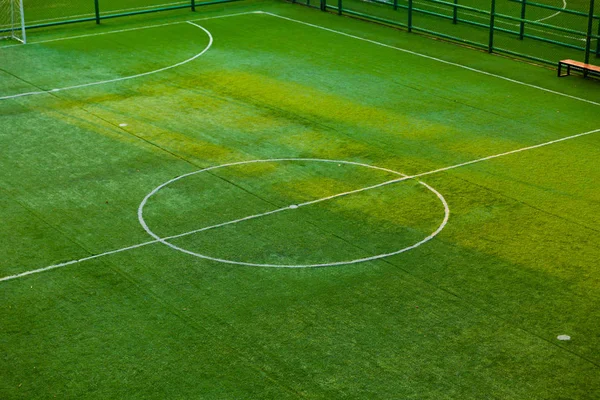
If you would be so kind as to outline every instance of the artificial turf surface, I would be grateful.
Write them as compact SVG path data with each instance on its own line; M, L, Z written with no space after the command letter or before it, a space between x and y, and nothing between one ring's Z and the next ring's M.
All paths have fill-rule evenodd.
M192 19L210 32L214 41L204 55L173 68L122 81L0 100L0 277L5 277L95 255L99 257L39 273L0 282L0 399L86 398L169 399L366 399L594 399L600 397L600 283L598 233L600 218L600 132L455 168L447 167L599 129L600 84L575 77L558 80L553 70L487 54L384 27L286 4L248 2L191 13L183 12L32 31L29 45L0 48L0 97L63 88L147 73L189 60L211 44L207 33L184 21ZM171 236L374 185L397 177L441 170L418 178L442 194L450 211L448 223L436 237L409 251L372 261L319 268L274 268L236 265L193 256L153 241L139 224L139 204L154 188L184 174L231 163L280 158L305 160L236 164L190 175L166 185L148 198L143 210L144 221L159 236ZM282 266L342 262L394 252L422 241L444 220L444 207L437 195L412 179L176 238L169 242L187 251L229 261ZM401 51L398 47L441 59L455 65ZM347 161L390 169L385 172ZM561 333L572 336L570 341L556 340ZM253 11L269 11L292 20Z

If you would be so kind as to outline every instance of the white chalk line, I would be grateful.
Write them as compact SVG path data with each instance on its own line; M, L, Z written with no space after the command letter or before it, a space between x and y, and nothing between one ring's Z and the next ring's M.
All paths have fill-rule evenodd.
M597 129L585 132L554 140L501 153L484 157L466 162L413 175L406 176L396 179L384 182L374 186L379 187L410 179L413 179L442 172L477 163L521 152L547 146L554 144L600 132L600 129ZM54 265L0 278L0 281L7 281L42 272L74 264L93 259L134 249L148 245L185 236L189 233L185 233L171 236L126 247L75 260ZM195 171L188 174L182 175L176 179L179 179L199 172ZM152 191L155 192L161 188L164 184ZM205 171L216 168L217 167L208 167ZM202 230L214 229L215 228L207 227ZM363 191L370 190L371 187L367 187ZM215 225L223 227L225 223ZM195 231L190 231L189 235L197 232ZM247 217L237 222L251 218ZM258 214L254 219L260 216Z
M508 81L566 97L596 105L600 105L599 103L558 92L537 86L529 84L455 63L397 47L338 31L332 29L267 12L261 11L253 11L253 12L233 14L222 16L205 18L207 19L250 14L265 14L298 23L324 30L378 45L429 59L462 68ZM387 185L402 181L432 174L500 157L557 143L575 138L592 134L600 131L600 129L594 130L539 144L474 160L448 167L438 169L382 183L376 186ZM15 279L32 274L49 270L108 255L160 242L160 240L155 240L136 245L127 247L76 260L50 266L6 277L0 278L0 281ZM162 240L168 240L186 235L182 234L166 238L162 238ZM135 29L144 29L142 28L132 28Z
M186 23L194 26L204 31L209 36L209 44L199 53L190 58L178 63L155 70L129 76L65 87L47 90L27 92L18 94L0 97L0 101L30 96L53 93L111 83L134 79L163 72L181 66L197 59L209 50L213 43L213 38L211 34L208 30L194 22L211 19L223 18L257 13L258 12L247 12L195 19L188 21L180 21L169 23L146 26L140 27L81 35L64 38L59 38L29 43L26 45L32 45L67 40L111 34L173 25ZM14 46L5 46L5 48Z
M186 1L178 1L180 2L167 3L137 7L126 8L122 9L112 10L101 10L101 15L109 15L117 13L140 10L148 10L159 7L172 6L187 4L190 2ZM28 25L32 25L41 23L45 22L70 20L78 18L87 17L94 17L96 13L90 12L90 13L70 15L66 16L33 20L27 22Z
M300 24L312 27L355 39L402 52L441 63L454 66L456 67L499 79L538 90L568 98L597 106L600 106L600 103L590 100L567 94L553 90L520 81L467 66L457 63L445 60L406 49L365 38L329 28L268 12L261 12L261 13Z
M561 11L558 11L553 14L547 17L536 20L535 22L539 22L553 18L561 14ZM562 0L563 4L562 10L565 10L567 7L567 2L566 0Z
M181 175L160 185L149 193L143 200L138 209L138 220L147 233L165 245L175 250L204 259L224 263L245 266L280 268L303 268L326 267L346 265L375 260L399 254L417 247L431 240L444 228L448 221L450 213L449 207L444 197L431 186L419 181L419 183L435 194L444 207L444 219L434 232L417 243L395 251L357 259L334 262L310 264L299 264L293 265L244 262L213 257L191 251L175 245L168 241L176 237L162 238L151 230L146 223L143 216L143 210L147 200L163 188L172 183L195 174L226 167L258 163L267 163L291 161L321 162L328 163L354 165L387 172L405 177L406 175L396 171L363 163L341 160L337 160L306 158L280 158L276 159L253 160L219 165ZM298 208L380 187L387 186L383 183L341 193L310 201L291 205L267 212L246 217L212 226L191 231L175 236L180 237L236 223L274 214L279 212L298 209Z
M478 19L482 20L489 21L489 15L482 14L468 11L468 10L459 9L460 15L464 15ZM534 26L535 27L528 27L528 30L533 31L544 33L560 37L572 39L580 39L571 36L567 36L560 33L553 32L542 29ZM445 7L424 2L415 1L414 4L425 5L430 8L432 8L447 11L449 6ZM513 26L519 26L519 24L497 19L495 23L499 25ZM559 15L561 11L556 12L556 13L546 17L534 20L534 22L541 22L549 19ZM561 0L563 1L563 5L562 9L565 10L567 6L566 0ZM392 6L393 2L389 0L385 1ZM485 11L489 13L489 11ZM370 0L363 0L368 1Z
M262 14L262 11L251 11L247 12L243 12L194 19L183 21L177 21L159 24L147 25L130 28L98 32L86 34L56 38L36 41L29 41L25 44L14 44L0 47L0 52L4 49L15 47L21 47L55 42L60 41L76 39L88 37L93 37L111 34L141 30L175 25L193 22L232 17L245 15L258 14Z
M535 85L527 83L467 66L420 53L395 46L390 45L325 27L263 11L252 11L248 12L237 13L196 19L190 21L198 21L254 14L264 14L323 30L370 43L420 57L428 59L474 72L532 88L593 105L600 106L600 103L590 100L567 94ZM184 23L180 21L175 22L144 27L133 28L115 31L96 33L71 37L76 38L122 32L133 30ZM31 44L44 43L61 40L67 40L71 38L58 38L45 41L31 43ZM23 45L13 45L17 47Z
M463 10L459 8L459 12L464 15L475 17L482 19L489 20L489 15L485 15L468 11L469 10ZM431 8L435 8L443 10L448 10L448 8L441 6L435 5L425 2L414 2L418 4L426 5ZM563 11L557 11L557 12L549 16L534 20L534 22L541 22L552 18L559 15ZM565 10L567 7L567 0L562 0L563 3L562 10ZM501 21L496 22L502 22L508 25L515 26L520 26L517 24ZM535 29L544 33L545 31L539 29ZM545 33L550 33L549 31Z
M82 84L47 90L29 92L6 96L0 97L0 100L6 100L29 96L60 92L70 90L83 88L117 82L134 79L163 72L186 64L196 59L201 56L207 51L209 50L213 42L213 38L209 31L199 25L189 21L187 23L203 30L209 36L209 43L203 50L192 57L178 63L166 67L142 73L129 76Z

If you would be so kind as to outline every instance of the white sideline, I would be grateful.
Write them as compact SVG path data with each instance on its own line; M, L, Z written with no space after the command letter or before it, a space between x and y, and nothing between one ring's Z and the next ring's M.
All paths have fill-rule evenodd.
M567 94L524 82L488 72L431 56L406 49L390 45L354 35L332 29L268 12L262 11L250 11L196 19L190 20L193 21L198 21L223 18L255 14L263 14L294 22L341 35L374 44L438 62L464 69L481 74L493 77L517 84L565 97L590 104L600 106L600 103L590 100ZM177 24L186 22L191 23L190 21L180 21L175 22L106 32L95 33L64 38L60 38L37 42L28 43L27 45L79 38L93 36L130 31ZM0 97L0 100L27 95L28 94L22 94L5 97ZM16 46L24 46L22 45L14 45L10 46L3 46L0 50ZM52 90L42 92L33 92L33 94L38 94L52 92ZM152 72L152 73L164 71L163 69ZM113 82L113 80L102 82L105 83ZM119 78L122 80L126 78Z
M181 5L190 3L187 1L178 1L180 2L159 4L148 6L134 7L128 8L104 11L103 10L103 14L108 14L121 13L131 11L142 10L146 10L155 8L160 7ZM65 20L70 20L85 17L91 17L95 16L95 13L87 13L83 14L77 14L66 16L34 20L28 23L33 25L45 22Z
M484 157L450 166L429 171L384 182L380 184L364 188L361 191L369 190L378 187L388 185L405 180L417 178L485 161L501 157L554 144L600 132L600 128L589 131L554 140L501 153ZM206 230L233 223L240 222L244 220L261 216L257 215L244 218L234 221L218 224L212 227L207 227L197 230L188 232L181 234L142 243L86 257L25 272L0 278L0 282L17 279L26 276L50 270L117 253L176 238L181 237L201 231ZM327 197L332 199L340 196L353 193L347 192L336 195ZM278 211L277 210L263 214L266 215L271 214ZM320 201L325 200L314 200L312 203Z
M600 103L570 95L564 93L541 87L536 85L530 84L506 77L456 63L420 53L406 49L394 46L358 36L317 25L267 12L261 12L264 14L312 27L341 35L377 45L420 57L435 61L467 70L507 81L532 88L561 96L595 105L600 107Z
M88 37L92 37L125 32L161 27L187 23L190 22L201 21L246 15L264 13L260 11L250 11L248 12L244 12L236 13L193 19L185 21L176 21L167 23L141 26L137 27L106 31L102 32L97 32L86 34L56 38L52 39L36 41L28 41L25 45L21 44L14 44L0 47L0 51L7 48L28 46L47 43Z

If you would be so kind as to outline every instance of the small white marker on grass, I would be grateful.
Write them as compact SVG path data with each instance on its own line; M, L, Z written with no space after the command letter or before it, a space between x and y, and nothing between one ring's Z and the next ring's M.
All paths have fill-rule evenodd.
M567 341L571 340L571 337L568 335L561 335L557 336L557 339L563 341Z
M126 123L123 123L119 124L119 127L126 127L129 125Z
M297 209L298 207L298 205L290 205L289 208L292 209Z

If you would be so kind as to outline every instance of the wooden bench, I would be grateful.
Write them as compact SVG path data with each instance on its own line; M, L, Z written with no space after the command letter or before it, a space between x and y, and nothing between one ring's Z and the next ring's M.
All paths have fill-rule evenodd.
M570 59L567 59L559 61L558 66L558 77L562 77L570 75L571 69L577 70L582 72L585 78L588 75L592 75L600 77L600 67L594 65L576 61ZM562 74L562 67L566 67L566 74Z

